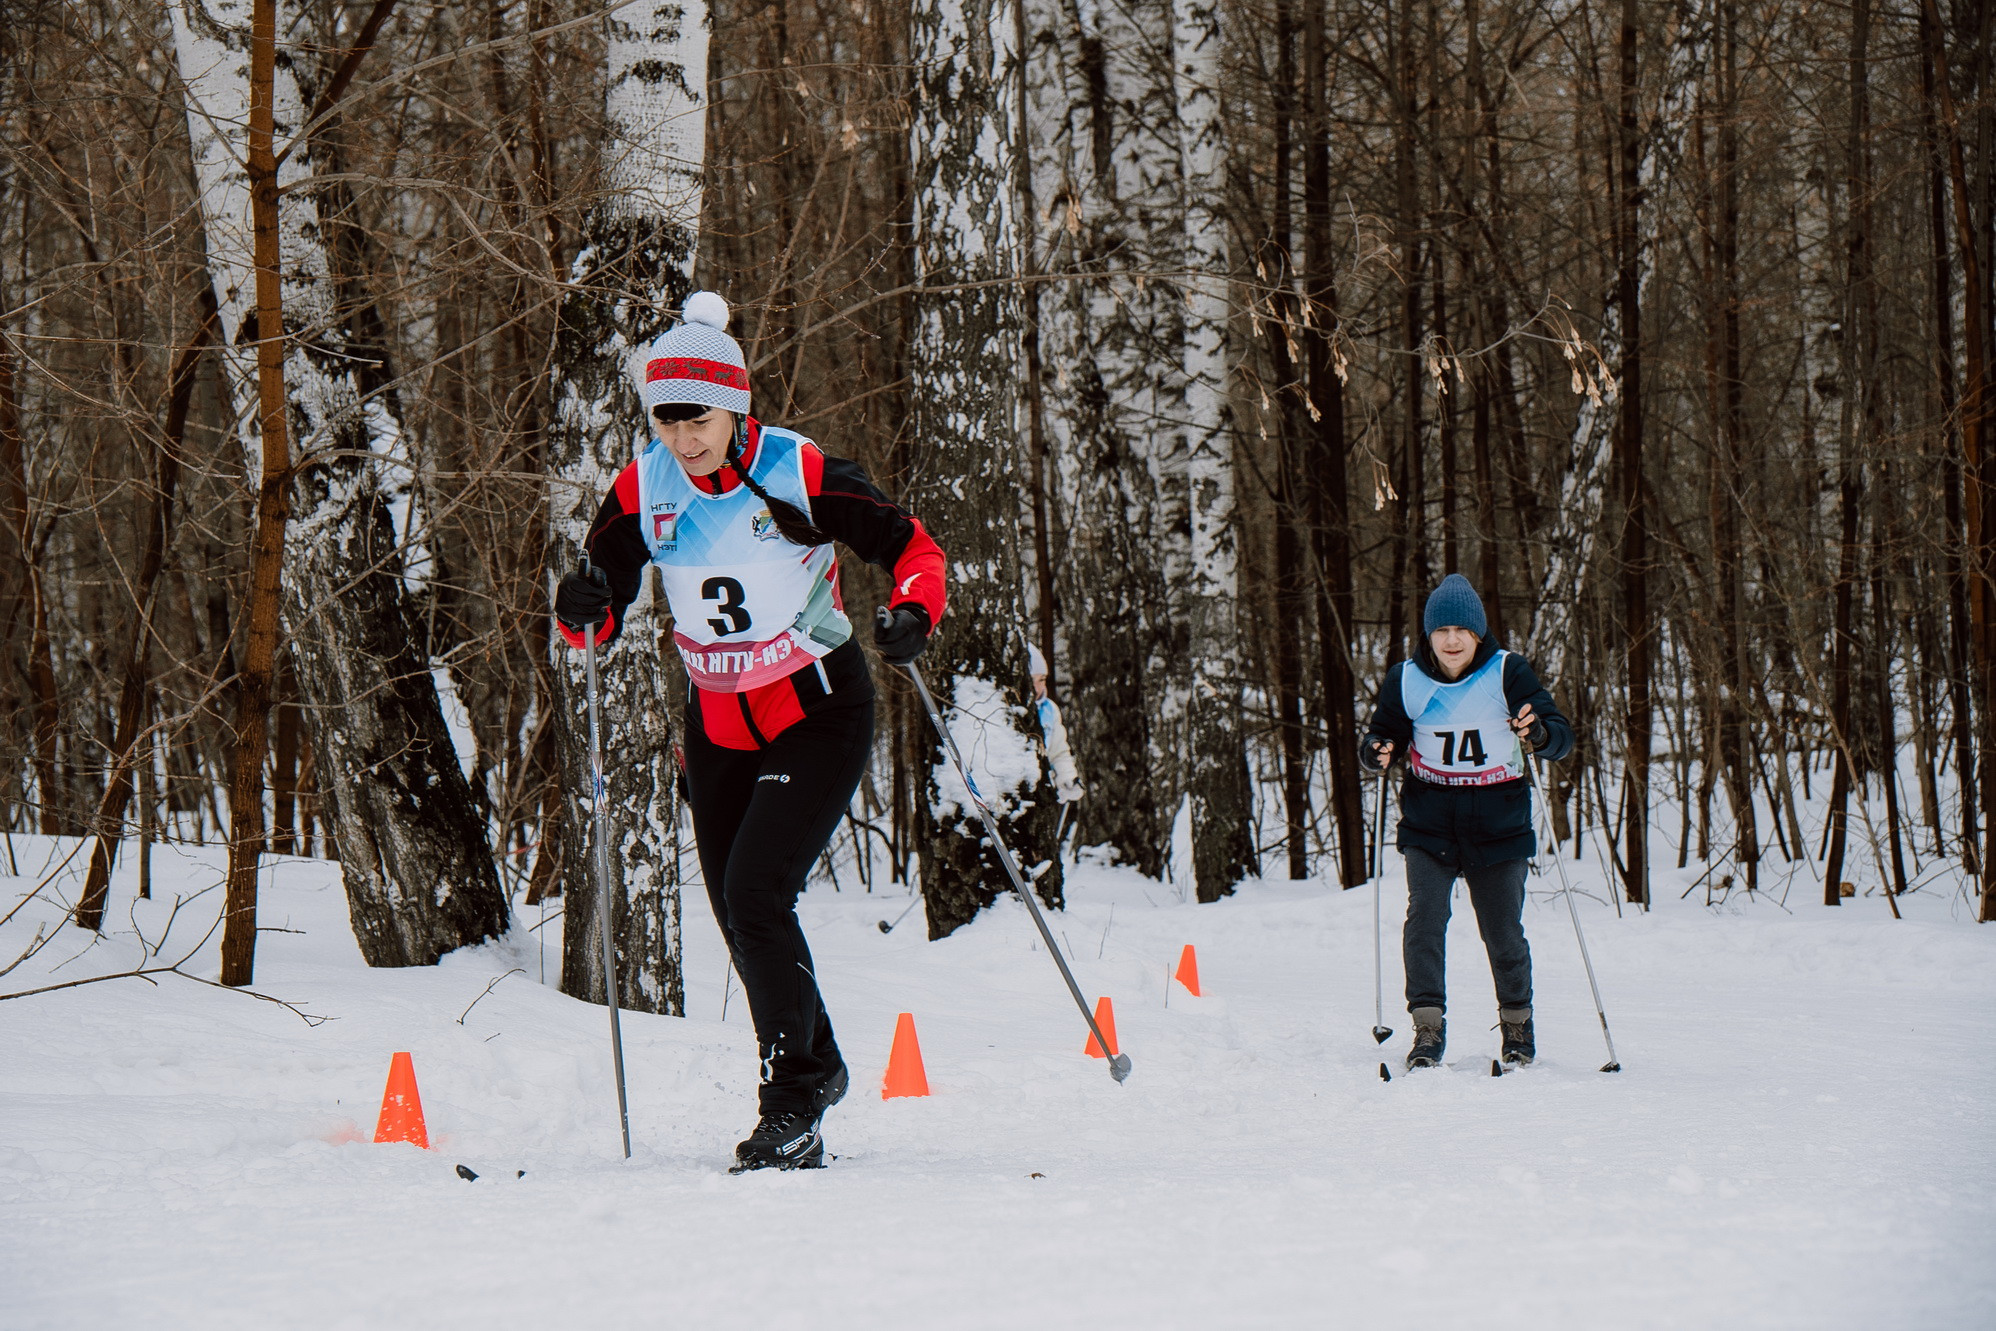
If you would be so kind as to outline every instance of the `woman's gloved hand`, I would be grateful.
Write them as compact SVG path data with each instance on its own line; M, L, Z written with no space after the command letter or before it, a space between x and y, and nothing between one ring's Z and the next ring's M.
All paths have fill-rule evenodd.
M918 604L910 602L891 608L882 606L877 614L874 632L874 643L884 661L889 665L902 666L912 663L925 649L931 627L927 611Z
M563 626L580 635L592 626L597 630L599 637L608 620L612 597L607 578L602 569L591 566L586 574L580 571L566 574L558 584L554 604L556 618Z

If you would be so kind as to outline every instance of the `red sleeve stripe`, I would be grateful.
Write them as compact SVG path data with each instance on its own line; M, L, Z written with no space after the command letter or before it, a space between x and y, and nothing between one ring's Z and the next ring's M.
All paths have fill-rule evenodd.
M807 497L817 497L822 489L824 466L824 454L815 444L807 442L799 449Z
M892 606L911 601L921 604L928 613L932 627L940 623L946 608L946 555L929 534L919 519L910 519L915 530L894 566L895 587L888 602Z
M639 483L636 463L627 464L617 478L613 488L617 499L625 514L636 515L640 507Z

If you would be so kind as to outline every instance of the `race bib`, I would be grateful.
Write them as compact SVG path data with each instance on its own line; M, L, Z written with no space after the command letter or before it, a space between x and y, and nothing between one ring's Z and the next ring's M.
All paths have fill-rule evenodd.
M1509 725L1509 712L1503 686L1503 665L1507 652L1499 651L1476 672L1464 679L1445 683L1433 679L1410 662L1402 671L1403 703L1414 727L1409 766L1419 779L1442 785L1488 785L1523 777L1523 747Z

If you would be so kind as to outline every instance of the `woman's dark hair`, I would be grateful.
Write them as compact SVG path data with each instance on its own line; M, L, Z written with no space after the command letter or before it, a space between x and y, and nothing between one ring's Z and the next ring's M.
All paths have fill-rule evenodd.
M734 414L735 430L727 454L727 463L741 482L754 494L764 501L780 534L794 544L811 547L829 544L832 538L812 524L808 517L795 506L771 495L752 478L742 460L746 439L746 419L742 414ZM693 420L717 408L691 403L656 404L652 409L654 417L662 423Z

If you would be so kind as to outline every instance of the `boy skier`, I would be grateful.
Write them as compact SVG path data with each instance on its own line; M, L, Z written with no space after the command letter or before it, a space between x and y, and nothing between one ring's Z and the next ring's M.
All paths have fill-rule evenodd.
M1550 762L1565 758L1574 746L1573 730L1525 658L1489 642L1484 606L1470 582L1450 573L1427 599L1423 619L1425 640L1412 658L1392 665L1384 678L1359 756L1368 770L1385 771L1398 751L1409 754L1395 845L1406 859L1409 900L1403 938L1407 1006L1415 1029L1407 1068L1439 1064L1445 1048L1445 946L1453 882L1465 878L1496 985L1504 1061L1528 1065L1535 1056L1530 959L1522 923L1527 868L1535 847L1529 782L1523 767L1527 750Z

